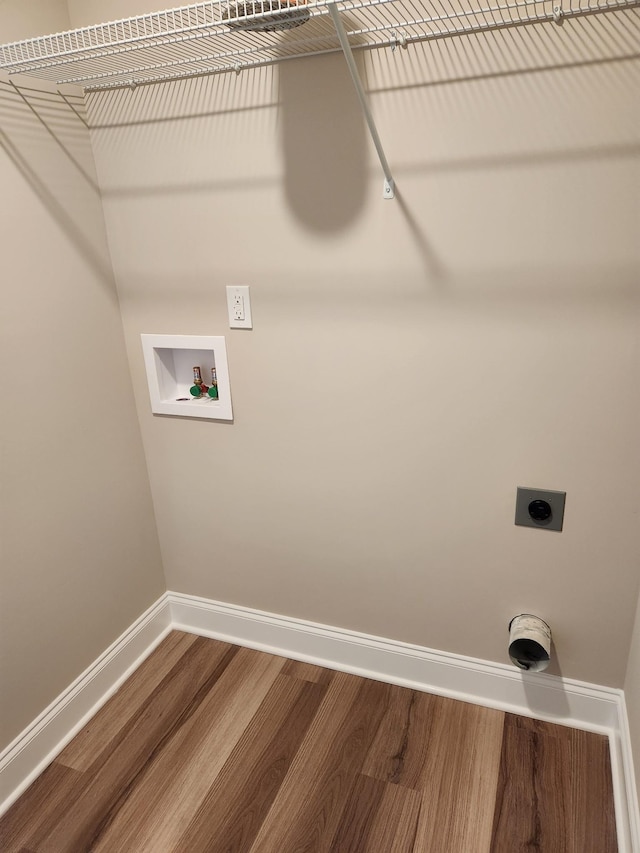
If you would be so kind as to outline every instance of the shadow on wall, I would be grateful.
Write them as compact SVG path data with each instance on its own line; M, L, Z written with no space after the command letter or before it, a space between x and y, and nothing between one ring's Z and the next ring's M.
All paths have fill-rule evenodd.
M541 689L541 683L536 673L522 672L522 679L527 705L532 713L542 715L549 714L549 693L548 686L543 685ZM572 715L568 697L562 681L562 671L557 656L557 650L552 640L551 651L551 664L545 674L555 676L560 680L554 685L555 689L553 697L554 704L552 713L559 719L567 719Z
M83 195L89 207L100 195L95 177L91 173L92 161L88 130L83 116L84 106L82 97L17 85L0 80L0 146L40 200L43 205L100 280L113 291L113 278L109 260L100 248L95 246L84 221L78 221L77 211Z
M282 62L279 67L281 130L284 164L284 189L290 209L303 226L317 233L334 233L342 230L356 220L365 203L369 139L364 118L344 56L341 52L321 57ZM327 18L321 22L327 31L327 38L337 43L337 37L331 21ZM366 81L362 51L354 55L366 91ZM282 51L286 56L287 32L282 34ZM350 23L344 18L345 27Z
M426 282L451 292L455 269L467 277L459 289L465 297L485 304L488 293L521 297L531 279L534 300L571 292L602 291L603 273L589 260L577 282L570 244L599 246L608 212L633 203L603 171L638 157L639 147L628 115L630 66L627 39L612 40L609 23L573 21L571 27L497 33L410 45L406 51L354 51L366 92L374 95L375 112L397 184L396 200L383 203L372 187L382 187L382 175L344 57L339 50L331 21L325 18L318 39L333 53L232 72L88 95L94 144L98 156L107 148L110 171L102 173L104 199L194 196L193 216L198 228L197 197L210 196L212 205L226 205L225 218L238 217L238 225L258 247L264 241L279 265L299 227L326 242L343 236L363 216L365 205L374 203L390 233L397 233L407 258L418 258ZM232 208L243 192L257 191L285 197L289 226L264 221L264 212L252 202ZM631 295L638 291L623 245L617 286ZM591 101L605 86L611 106L598 124L592 121ZM279 32L272 52L285 58L295 52L292 32ZM379 269L397 268L393 253L381 251ZM512 234L497 257L490 248L504 231ZM576 217L575 193L584 194L584 216ZM579 175L592 164L599 165L586 182ZM593 195L598 194L602 214L592 208ZM522 218L519 228L512 227L516 207Z

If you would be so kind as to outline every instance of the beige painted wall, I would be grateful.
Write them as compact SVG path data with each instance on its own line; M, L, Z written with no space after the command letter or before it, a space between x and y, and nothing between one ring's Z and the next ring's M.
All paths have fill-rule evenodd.
M6 76L0 79L0 230L2 246L2 431L0 515L2 554L0 589L0 748L7 744L120 635L165 589L144 456L133 401L118 302L113 279L88 131L52 87L22 78L19 85L26 101L8 84ZM0 33L9 6L0 4ZM79 110L83 100L70 94Z
M636 486L640 473L638 379L638 103L640 64L615 58L629 53L624 18L590 20L360 56L375 116L397 179L399 198L382 201L382 179L340 56L284 63L279 67L92 96L93 141L167 578L172 589L493 660L506 660L507 621L522 610L536 612L552 624L557 649L552 672L622 687L638 592ZM150 415L140 333L226 334L236 422L232 425ZM566 528L561 535L513 526L516 485L567 490ZM255 328L250 332L228 330L224 287L232 283L251 284ZM121 15L120 3L99 3L104 19Z
M68 0L67 4L73 27L82 27L104 22L117 20L128 17L188 4L164 2L160 0L110 0L106 3L102 0Z
M624 689L633 745L637 791L640 805L640 601L639 601L635 624L635 628L632 640Z
M627 667L637 581L633 480L638 476L637 319L638 65L610 60L629 52L627 18L619 17L418 47L360 58L381 133L398 182L398 200L381 202L381 178L340 58L304 61L242 74L92 98L95 147L127 332L127 343L171 588L504 661L507 619L524 608L550 619L557 645L553 671L606 684L625 685L633 725L638 704L638 622ZM101 394L88 408L77 394L50 385L9 412L4 464L12 482L3 499L5 556L2 671L6 739L23 726L164 589L119 338L117 309L95 191L67 153L94 179L87 137L56 102L44 108L50 132L2 85L2 135L3 237L21 284L7 301L8 347L17 365L5 374L10 398L15 376L45 360L52 375L81 371L99 341ZM236 421L233 426L150 416L139 343L139 332L225 333L229 345ZM513 495L517 483L568 489L567 520L561 536L512 527ZM64 3L27 3L0 2L2 41L67 28ZM154 10L150 0L69 2L72 26ZM251 283L256 327L251 333L226 328L224 284Z
M66 0L29 0L25 2L21 0L0 0L0 43L6 43L66 30L70 28L69 11Z

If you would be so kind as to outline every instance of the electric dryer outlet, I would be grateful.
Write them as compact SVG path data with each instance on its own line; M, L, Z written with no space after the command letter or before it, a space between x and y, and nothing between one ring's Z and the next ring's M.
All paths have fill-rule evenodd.
M518 487L517 492L515 520L515 525L546 529L549 530L562 531L566 496L567 492Z

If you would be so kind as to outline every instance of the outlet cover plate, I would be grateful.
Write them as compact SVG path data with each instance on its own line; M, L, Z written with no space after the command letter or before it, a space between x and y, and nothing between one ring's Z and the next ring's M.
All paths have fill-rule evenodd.
M252 329L252 318L249 286L227 286L226 289L229 324L230 328L239 329ZM235 310L238 304L240 308L239 313Z
M562 531L566 496L566 492L560 491L518 487L517 492L515 519L515 525L526 526L549 530ZM551 507L551 514L549 518L542 520L538 520L532 517L529 512L529 505L536 500L545 501Z

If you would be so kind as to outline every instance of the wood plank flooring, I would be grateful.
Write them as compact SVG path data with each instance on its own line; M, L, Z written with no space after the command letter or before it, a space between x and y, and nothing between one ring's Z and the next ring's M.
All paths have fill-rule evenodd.
M0 849L5 853L287 853L549 853L613 853L617 851L608 740L604 737L353 676L183 633L173 631L0 820Z

